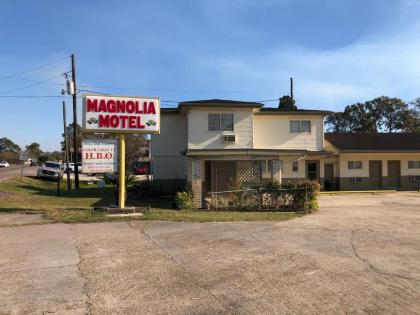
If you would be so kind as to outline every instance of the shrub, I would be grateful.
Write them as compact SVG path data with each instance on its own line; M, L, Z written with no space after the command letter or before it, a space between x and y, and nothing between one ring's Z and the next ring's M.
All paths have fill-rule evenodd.
M306 179L302 179L304 180L300 180L297 184L298 187L305 188L304 191L302 188L303 194L304 195L299 197L303 199L302 208L308 213L310 213L318 209L318 199L320 191L320 186L319 182Z
M195 209L195 207L193 201L193 195L187 192L177 192L175 196L175 204L176 208L184 210L191 210Z

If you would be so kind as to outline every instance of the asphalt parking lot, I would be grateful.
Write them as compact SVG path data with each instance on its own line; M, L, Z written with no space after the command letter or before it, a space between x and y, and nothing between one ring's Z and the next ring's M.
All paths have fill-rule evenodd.
M194 223L159 222L130 222L83 224L52 224L0 227L0 314L54 313L63 314L278 314L286 313L307 314L335 313L376 314L384 313L409 314L420 313L420 193L393 193L381 195L342 195L321 197L321 209L314 214L284 222Z

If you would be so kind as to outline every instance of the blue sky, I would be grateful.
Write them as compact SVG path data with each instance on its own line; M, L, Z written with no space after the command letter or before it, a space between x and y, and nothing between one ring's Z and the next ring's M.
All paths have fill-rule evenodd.
M5 0L0 3L0 137L8 137L23 147L34 141L39 142L43 150L58 150L62 128L61 98L10 98L1 96L34 95L60 95L61 85L65 80L59 75L70 70L70 54L75 53L77 60L77 82L85 89L101 92L126 95L159 96L163 100L175 101L216 98L256 101L274 99L289 92L289 76L295 79L295 95L299 108L341 110L345 105L383 95L400 97L408 101L420 96L420 18L420 1L414 0L261 0L247 1L243 0L115 1L100 0L42 1ZM5 79L4 77L57 60L54 64L22 75L17 79ZM43 81L49 79L48 84L38 84L20 89L34 83L23 79ZM68 106L68 120L71 120L70 99L66 99ZM276 102L267 102L265 106L276 106Z

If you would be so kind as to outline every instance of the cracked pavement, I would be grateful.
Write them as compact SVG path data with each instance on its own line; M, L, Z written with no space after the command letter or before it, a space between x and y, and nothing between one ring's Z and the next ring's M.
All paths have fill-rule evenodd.
M322 196L320 212L285 222L187 223L171 222L144 222L140 221L105 223L32 225L0 228L0 314L272 314L293 313L302 314L339 313L371 314L388 313L420 314L420 193L394 193L381 195L350 195Z

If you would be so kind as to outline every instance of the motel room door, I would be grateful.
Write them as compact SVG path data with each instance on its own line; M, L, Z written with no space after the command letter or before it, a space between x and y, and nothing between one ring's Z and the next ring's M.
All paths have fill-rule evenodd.
M319 160L307 160L306 163L306 178L312 180L317 180L319 181L320 174L320 170L319 165L320 164Z
M330 163L326 163L324 167L325 173L326 174L324 176L325 180L333 180L334 178L334 164Z
M400 161L398 160L389 160L388 163L388 186L394 188L400 188Z
M381 188L382 186L382 161L378 160L370 160L369 163L369 168L370 186L373 188Z

